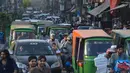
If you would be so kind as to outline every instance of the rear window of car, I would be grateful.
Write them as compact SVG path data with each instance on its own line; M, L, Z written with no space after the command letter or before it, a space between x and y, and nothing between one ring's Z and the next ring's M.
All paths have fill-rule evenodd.
M21 42L23 43L18 43L16 47L16 54L19 55L53 55L54 54L51 47L48 43L38 42Z

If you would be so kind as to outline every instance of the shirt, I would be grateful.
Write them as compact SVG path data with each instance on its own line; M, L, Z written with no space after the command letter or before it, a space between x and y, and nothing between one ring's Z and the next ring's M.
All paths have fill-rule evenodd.
M97 70L96 73L109 73L109 69L107 68L107 65L109 65L110 60L108 58L106 58L106 56L105 56L106 54L103 53L103 54L100 54L99 56L94 59L95 65L97 67ZM99 64L96 63L99 63ZM100 56L100 55L102 55ZM99 65L99 64L101 64ZM103 61L103 62L102 62Z
M32 73L51 73L50 69L46 67L45 67L41 70L40 68L36 67L34 69L29 72Z
M2 64L2 60L0 60L0 73L14 73L14 70L18 70L18 68L14 60L10 58L8 59L7 60L7 61L5 65Z
M36 67L30 68L28 66L28 72L26 73L31 73L31 71ZM50 67L48 63L46 61L45 66L47 69L50 69Z
M127 60L128 58L128 56L124 53L119 56L117 53L116 53L112 54L112 55L110 59L110 64L113 69L115 66L116 59L117 60Z
M60 48L66 48L67 40L66 42L63 38L63 40L61 40L61 44Z
M53 41L49 39L50 40L47 40L50 45L53 45L51 44L56 43L56 44L59 49L60 45L58 39L56 39Z

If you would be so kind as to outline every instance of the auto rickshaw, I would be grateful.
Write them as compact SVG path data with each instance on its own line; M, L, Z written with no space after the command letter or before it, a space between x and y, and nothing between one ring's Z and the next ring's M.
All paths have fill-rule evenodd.
M126 49L126 54L129 55L130 55L130 30L112 30L111 36L113 37L114 44L121 44L125 47L123 48Z
M10 33L9 46L12 42L13 41L20 39L31 39L37 38L35 36L35 27L33 25L21 23L22 24L12 24L11 27ZM24 37L22 38L18 38L22 35L26 35L25 38Z
M73 37L72 48L72 65L74 69L74 73L96 73L96 68L94 62L94 58L100 54L106 52L107 49L113 44L112 41L112 37L107 34L107 33L102 30L98 29L94 30L74 30L72 34L73 35L72 39Z
M49 37L52 33L55 34L56 40L57 38L60 42L61 40L62 39L64 34L69 34L69 33L71 29L71 24L67 24L64 23L60 24L55 24L51 26L48 26L46 29L46 33Z
M53 25L53 22L48 20L42 20L44 21L40 20L33 20L32 19L31 24L35 26L38 38L44 31L45 33L46 27Z

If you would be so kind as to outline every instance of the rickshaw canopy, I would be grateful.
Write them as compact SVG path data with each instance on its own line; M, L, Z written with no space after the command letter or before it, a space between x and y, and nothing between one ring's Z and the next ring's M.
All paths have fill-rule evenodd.
M39 21L38 20L37 25L49 25L47 26L54 24L53 21L45 20L41 21Z
M112 37L110 36L104 31L100 29L94 29L96 30L91 29L93 30L74 30L72 34L73 36L72 37L73 41L72 52L73 57L74 55L76 42L76 38L86 39L93 38L108 38L112 39Z
M104 37L111 38L111 36L110 36L102 30L98 29L94 30L74 30L73 32L73 36L83 38L87 38L100 37Z
M35 30L35 27L32 25L11 25L11 30L20 29L26 29Z
M31 23L30 22L20 21L14 21L14 23L13 21L11 25L30 25Z
M112 32L120 35L121 37L126 38L130 37L130 30L112 30Z

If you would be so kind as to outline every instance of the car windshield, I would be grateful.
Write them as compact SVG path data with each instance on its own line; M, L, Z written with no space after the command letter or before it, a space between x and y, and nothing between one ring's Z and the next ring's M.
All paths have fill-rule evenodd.
M112 46L112 41L108 41L108 40L103 41L99 40L101 41L95 40L96 41L93 40L91 41L87 41L87 55L90 56L97 56L99 54L106 52L107 49L110 48L111 44Z
M39 31L39 32L43 32L45 28L41 26L38 27Z
M56 39L60 39L59 40L62 38L63 38L64 33L68 33L69 31L67 28L65 29L52 29L50 30L50 34L53 33L55 34Z
M20 42L22 43L18 43L16 47L16 55L20 56L27 55L53 55L53 52L51 47L48 43L34 42Z
M15 39L19 40L20 39L35 39L36 38L34 33L32 32L15 32Z

